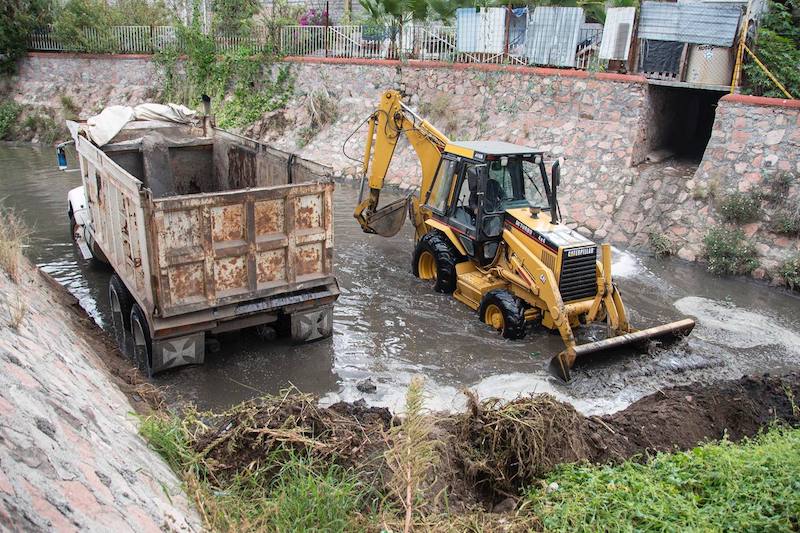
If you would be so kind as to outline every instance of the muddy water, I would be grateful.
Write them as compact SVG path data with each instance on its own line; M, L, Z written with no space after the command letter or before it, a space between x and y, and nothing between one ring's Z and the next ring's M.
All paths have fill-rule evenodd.
M222 408L261 393L274 393L290 385L320 395L325 402L363 398L371 403L394 406L401 400L406 384L417 374L425 375L431 407L453 409L463 405L462 387L476 388L482 396L494 395L509 398L525 392L551 392L589 414L618 410L641 396L673 384L734 378L746 373L786 370L800 368L800 297L747 279L718 279L707 274L702 267L675 260L657 260L618 250L613 270L635 326L647 327L692 314L699 322L694 334L681 343L645 354L627 352L576 367L571 384L563 384L549 373L548 358L562 348L559 336L534 328L523 341L504 341L478 321L474 313L448 296L437 294L410 273L412 238L410 227L392 239L363 235L351 216L357 193L355 188L339 184L335 200L336 269L342 293L335 309L334 338L298 347L283 341L267 343L247 332L222 336L220 352L207 354L205 366L181 369L156 377L155 384L167 386L173 402L193 401L203 408ZM66 191L80 183L77 173L54 171L53 149L0 146L0 197L19 210L36 231L27 255L71 290L101 325L107 324L106 287L110 272L78 259L69 238L66 210ZM366 395L356 389L357 382L369 377L377 386L377 392ZM581 333L584 340L603 337L603 327Z

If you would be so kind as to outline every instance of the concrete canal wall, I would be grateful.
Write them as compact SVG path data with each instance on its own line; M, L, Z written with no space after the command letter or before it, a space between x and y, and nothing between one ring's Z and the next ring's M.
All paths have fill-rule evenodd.
M586 235L626 246L647 247L653 235L665 237L679 256L690 261L704 259L703 237L711 226L723 223L718 211L720 201L731 192L762 188L780 174L790 177L780 205L765 200L760 221L740 226L757 249L762 266L753 273L758 277L775 277L780 265L800 251L800 239L771 232L774 215L800 201L800 107L793 101L727 95L717 102L721 94L655 86L638 76L513 66L448 64L413 61L350 60L315 58L290 58L295 79L295 95L286 108L271 113L244 130L247 134L332 165L341 177L355 177L363 151L364 129L351 136L343 151L342 144L370 113L383 89L400 88L409 93L411 104L453 139L487 138L527 144L565 158L561 208L570 224ZM18 76L7 82L6 91L20 103L49 106L58 112L62 95L69 95L86 117L106 103L138 103L158 96L160 83L159 70L149 56L84 56L65 54L33 54L21 62ZM404 189L414 189L420 178L417 161L408 144L401 142L387 180ZM337 106L336 120L308 134L311 121L307 96L314 92L326 94ZM648 155L678 143L700 146L694 163L668 161L653 165L645 162ZM702 131L711 135L706 149Z
M0 459L0 529L7 531L111 531L119 532L200 531L201 523L180 487L180 482L164 462L137 433L137 423L132 414L135 409L116 383L99 354L106 350L94 325L71 306L66 293L45 281L33 266L26 264L26 271L18 283L13 283L5 273L0 272Z

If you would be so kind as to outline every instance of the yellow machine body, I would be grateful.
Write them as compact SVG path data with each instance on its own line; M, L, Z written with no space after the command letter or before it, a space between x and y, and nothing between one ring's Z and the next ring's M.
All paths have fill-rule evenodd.
M421 278L433 280L438 291L452 293L454 298L480 313L480 319L509 338L523 337L525 324L534 322L559 333L566 347L553 359L565 380L577 357L654 339L669 339L690 333L695 321L686 319L641 331L631 328L622 299L612 280L610 244L600 246L560 223L556 192L560 179L560 165L555 165L549 178L543 162L544 154L528 147L491 141L453 142L406 106L399 91L386 91L370 120L362 170L369 188L367 197L359 202L354 214L365 232L389 236L397 234L408 213L415 228L414 272ZM419 193L378 209L379 196L400 135L405 135L419 158L422 174ZM572 329L602 320L608 325L609 339L578 345ZM539 171L539 180L531 178L530 168Z

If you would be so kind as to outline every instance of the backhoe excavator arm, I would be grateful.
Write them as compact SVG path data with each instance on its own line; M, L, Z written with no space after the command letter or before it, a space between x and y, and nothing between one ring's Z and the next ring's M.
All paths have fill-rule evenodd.
M378 205L381 191L400 136L404 134L415 151L419 160L422 173L422 178L418 198L412 201L415 226L420 233L422 221L418 212L420 201L425 199L430 188L443 150L449 142L448 138L402 103L402 96L399 91L389 90L382 95L378 109L370 117L362 169L364 178L368 180L369 191L367 197L361 199L353 214L365 232L378 234L384 236L393 236L400 228L404 220L409 199L405 198L378 210Z

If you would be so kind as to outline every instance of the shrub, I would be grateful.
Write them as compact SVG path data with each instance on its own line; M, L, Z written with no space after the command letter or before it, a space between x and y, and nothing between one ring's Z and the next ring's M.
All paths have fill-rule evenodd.
M60 100L64 117L68 120L77 120L80 109L75 103L71 96L67 95L61 95Z
M648 236L650 246L657 257L672 255L675 250L675 245L667 236L662 233L655 232L651 232Z
M49 23L51 2L47 0L4 0L0 5L0 73L9 73L15 70L16 60L25 53L30 32Z
M776 233L792 236L800 236L800 212L790 212L785 210L776 213L772 220L771 227L772 231Z
M720 201L717 207L724 220L732 222L743 223L747 223L757 221L761 212L761 198L759 194L754 192L737 192L726 194Z
M724 227L716 227L710 229L704 238L704 242L708 261L708 270L712 273L718 275L741 274L749 274L759 265L754 246L747 242L741 230Z
M800 254L798 254L783 263L779 270L779 273L784 280L787 286L794 290L800 290Z
M0 106L0 139L4 139L11 133L22 110L22 106L11 100L1 103Z
M797 97L800 93L800 21L800 4L795 0L785 0L781 2L769 1L769 9L763 18L758 30L756 54L772 73L786 88L792 96ZM783 92L772 82L764 71L752 60L743 65L748 84L746 91L753 94L781 98L785 98Z

